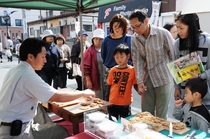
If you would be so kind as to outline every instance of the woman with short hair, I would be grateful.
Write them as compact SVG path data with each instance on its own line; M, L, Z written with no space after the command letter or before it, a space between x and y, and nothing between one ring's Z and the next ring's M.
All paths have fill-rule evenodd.
M57 48L60 55L59 60L59 66L58 71L59 69L59 75L54 79L54 83L56 87L57 86L61 88L66 88L67 86L67 70L65 64L68 62L70 62L71 51L69 46L65 44L65 39L63 35L61 34L57 34L55 39L55 43Z
M110 21L110 26L109 24L110 30L110 35L107 36L102 42L101 50L101 54L103 61L103 63L106 68L106 70L104 74L104 80L105 88L107 88L107 77L110 69L116 65L117 65L114 58L114 50L119 44L123 43L126 44L131 50L131 36L127 34L128 26L128 22L126 18L123 15L119 14L115 14ZM130 58L128 61L129 66L131 63L132 65L132 62ZM106 96L103 97L106 98Z

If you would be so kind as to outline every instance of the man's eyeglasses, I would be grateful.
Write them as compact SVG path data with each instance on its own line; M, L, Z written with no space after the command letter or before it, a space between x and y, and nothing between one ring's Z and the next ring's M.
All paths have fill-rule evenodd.
M131 26L131 29L134 30L140 28L141 24L142 26L142 21L139 25L137 25L134 27Z

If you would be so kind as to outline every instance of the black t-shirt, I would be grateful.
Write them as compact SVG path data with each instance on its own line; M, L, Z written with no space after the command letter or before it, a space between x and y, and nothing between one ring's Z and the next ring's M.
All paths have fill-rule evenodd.
M210 124L210 113L209 112L204 105L200 105L202 106L191 107L190 110L191 111L193 111L197 113L202 116L204 117L202 118L205 118Z

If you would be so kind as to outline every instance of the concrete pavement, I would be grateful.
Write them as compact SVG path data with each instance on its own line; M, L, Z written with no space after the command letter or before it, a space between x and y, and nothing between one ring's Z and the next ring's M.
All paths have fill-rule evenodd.
M13 67L18 64L17 59L16 57L13 57L13 61L11 62L7 62L7 60L6 56L3 55L3 63L0 63L0 88L1 88L3 81L3 79L8 70L12 68ZM133 90L133 97L132 110L132 114L134 114L140 112L141 112L141 104L140 97L134 89ZM174 106L174 102L173 95L171 97L170 106L169 104L168 119L170 120L174 120L171 114L172 114L173 106ZM70 88L76 89L77 87L77 85L75 79L68 79L67 83L67 87Z

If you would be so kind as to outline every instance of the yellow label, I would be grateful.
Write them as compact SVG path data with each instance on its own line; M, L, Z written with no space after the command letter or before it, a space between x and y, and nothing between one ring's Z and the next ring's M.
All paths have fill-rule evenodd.
M190 78L191 78L191 74L188 72L191 72L197 74L201 74L201 73L200 69L199 64L194 64L196 65L192 65L185 68L179 71L179 74L184 82L186 80Z

